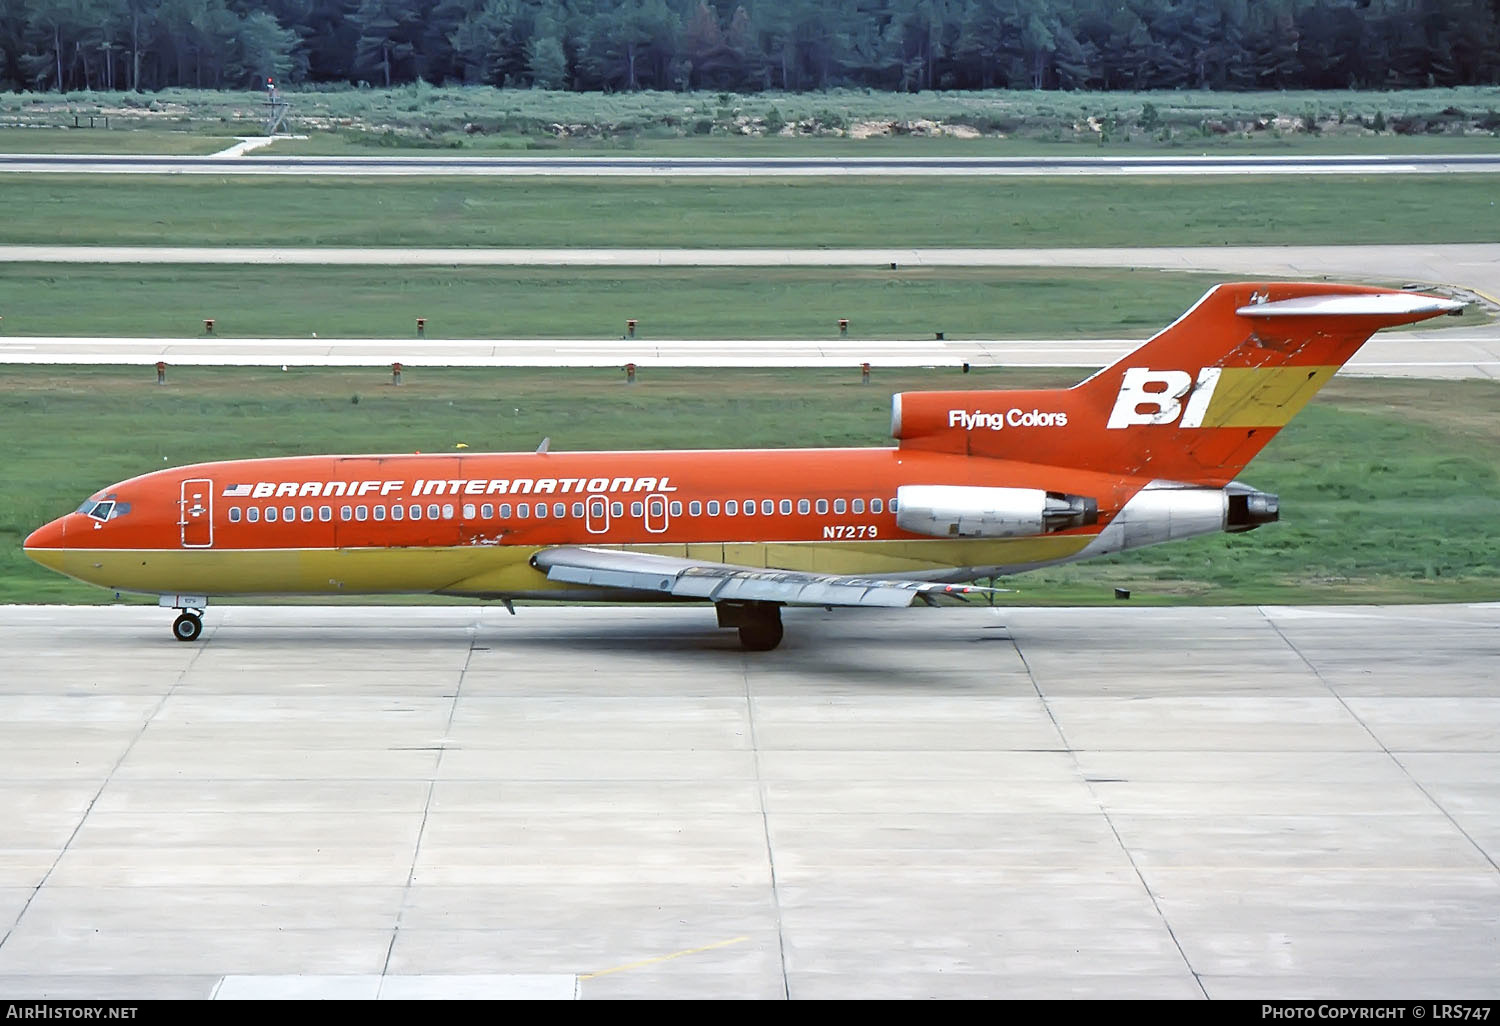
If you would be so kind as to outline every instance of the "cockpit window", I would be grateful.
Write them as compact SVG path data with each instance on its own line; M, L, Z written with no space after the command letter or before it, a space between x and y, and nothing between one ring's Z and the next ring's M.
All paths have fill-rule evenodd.
M102 522L128 514L130 510L130 504L107 498L103 500L86 500L75 512L82 513Z

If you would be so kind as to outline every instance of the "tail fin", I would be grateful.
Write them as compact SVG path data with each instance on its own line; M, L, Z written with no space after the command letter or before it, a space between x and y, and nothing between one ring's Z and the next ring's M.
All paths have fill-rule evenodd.
M1228 484L1378 328L1418 321L1461 308L1461 303L1426 295L1359 286L1318 283L1236 283L1216 285L1179 319L1117 363L1070 389L904 393L895 397L892 432L903 448L952 452L1209 485Z

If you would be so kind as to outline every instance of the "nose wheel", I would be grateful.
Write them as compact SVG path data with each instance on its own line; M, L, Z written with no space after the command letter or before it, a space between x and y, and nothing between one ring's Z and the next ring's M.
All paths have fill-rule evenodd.
M179 642L192 642L197 640L202 632L202 611L207 607L208 595L170 594L161 594L158 599L158 607L176 609L181 614L172 622L172 634Z
M200 615L192 611L185 611L173 621L172 629L174 637L181 642L192 642L198 639L201 634L203 625Z

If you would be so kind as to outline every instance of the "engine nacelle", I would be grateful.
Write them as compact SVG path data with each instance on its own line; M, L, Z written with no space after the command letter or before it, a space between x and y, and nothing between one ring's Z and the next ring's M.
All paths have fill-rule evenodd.
M1279 519L1279 498L1273 494L1261 492L1236 481L1222 489L1198 487L1167 482L1154 482L1136 494L1112 520L1092 548L1092 554L1099 555L1226 531L1235 532L1250 530Z
M1279 521L1279 497L1274 494L1260 492L1238 482L1232 482L1225 490L1228 497L1228 503L1225 530L1232 533L1252 530L1263 524Z
M897 525L908 532L936 537L1004 538L1034 536L1097 523L1098 504L1096 499L1039 489L971 486L908 485L897 487Z

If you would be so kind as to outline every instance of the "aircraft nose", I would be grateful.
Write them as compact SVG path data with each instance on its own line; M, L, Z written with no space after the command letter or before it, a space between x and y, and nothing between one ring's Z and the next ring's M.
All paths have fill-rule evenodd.
M39 562L46 562L45 554L50 550L59 550L65 548L66 516L53 521L33 531L24 541L23 549L29 557Z

